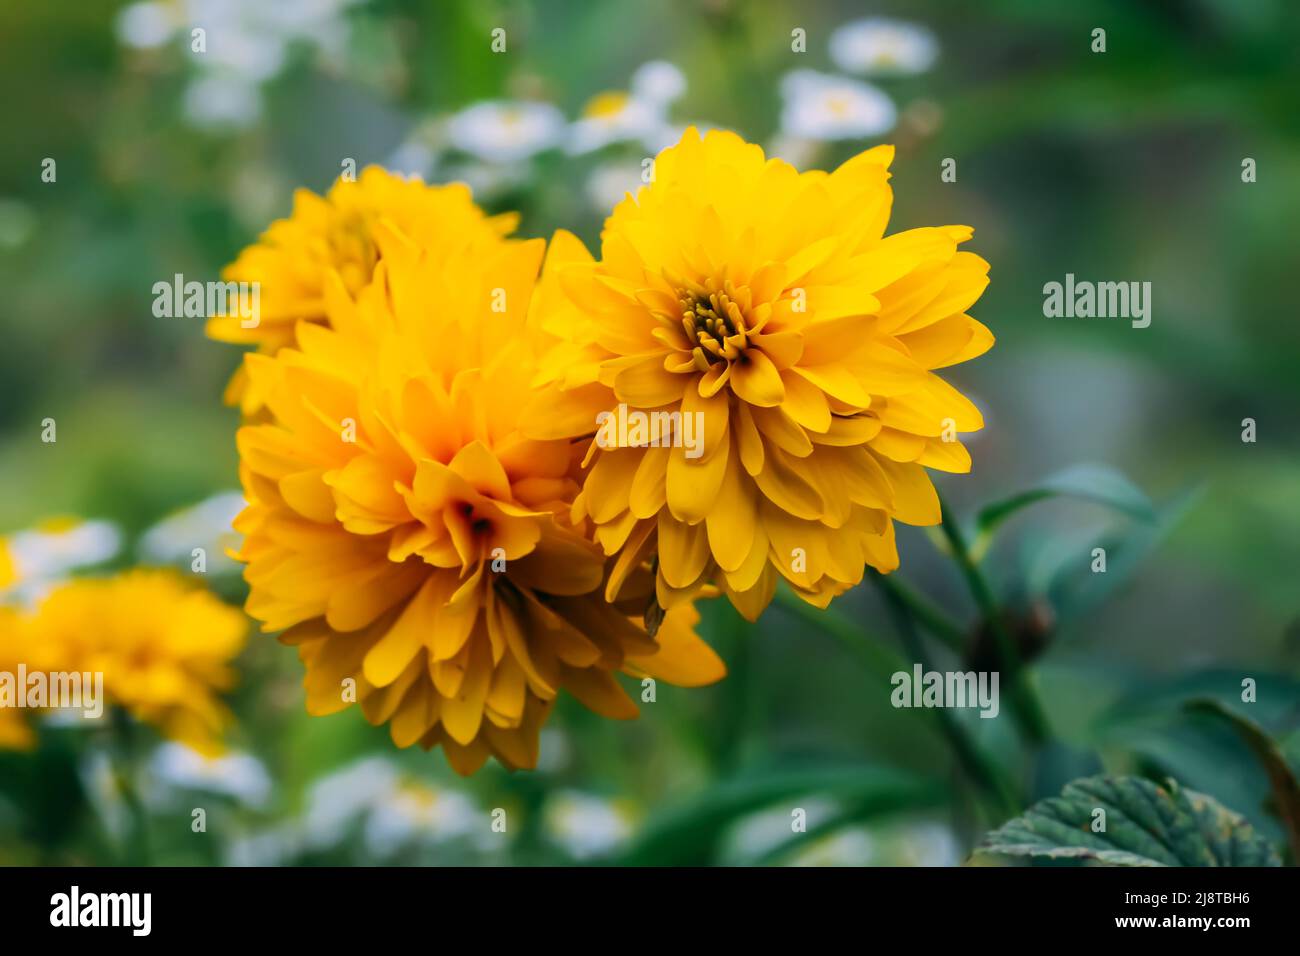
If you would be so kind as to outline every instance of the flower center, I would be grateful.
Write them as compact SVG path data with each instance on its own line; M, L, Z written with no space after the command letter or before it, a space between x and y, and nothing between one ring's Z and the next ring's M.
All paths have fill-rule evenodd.
M715 362L739 359L747 345L747 328L742 309L725 290L705 295L687 292L680 295L683 312L683 328L692 346L695 363L702 371Z
M355 293L369 283L378 257L378 250L371 236L371 219L360 212L352 212L340 219L331 230L328 237L333 259L330 264L339 271L340 275L349 291Z

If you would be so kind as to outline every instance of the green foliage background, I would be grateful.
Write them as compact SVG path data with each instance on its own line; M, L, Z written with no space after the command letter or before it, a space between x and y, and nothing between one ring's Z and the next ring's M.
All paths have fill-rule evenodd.
M7 95L0 165L0 224L21 238L0 249L0 534L62 512L114 520L134 536L171 511L236 485L235 413L219 402L237 352L204 339L199 320L153 318L151 284L175 273L211 277L273 217L288 212L293 187L328 188L343 156L382 163L417 122L487 98L525 93L555 101L571 118L596 91L624 86L633 67L654 57L677 63L690 83L677 117L729 126L762 143L777 130L780 75L798 66L829 70L828 32L863 12L891 13L930 26L943 48L932 73L880 83L902 107L922 100L939 119L934 130L900 129L892 229L951 222L975 226L974 248L993 264L991 286L973 311L999 338L994 351L950 376L986 410L987 428L971 445L974 473L938 484L961 519L1083 461L1124 473L1153 503L1150 516L1060 496L1011 513L981 559L1009 629L1033 655L1030 680L1048 713L1054 741L1025 748L1008 721L954 715L1011 784L1017 809L1099 769L1176 779L1234 809L1281 846L1266 772L1230 725L1181 703L1208 695L1245 712L1283 742L1300 722L1300 455L1300 324L1295 319L1296 210L1300 209L1300 8L1284 0L1147 2L809 3L728 0L512 2L382 0L355 8L345 69L322 70L304 53L268 85L264 119L240 133L199 133L181 120L182 57L132 55L113 38L114 3L54 2L0 5L0 87ZM890 707L889 664L917 659L898 640L881 594L868 585L836 602L834 615L796 615L781 605L750 627L719 603L707 608L705 632L732 670L720 686L688 691L663 686L638 723L614 725L567 704L554 717L568 758L533 775L486 771L458 782L438 755L399 751L355 712L311 720L303 712L295 654L258 635L244 658L235 744L264 760L276 783L267 808L219 807L206 839L190 834L187 812L151 820L152 860L223 863L224 845L294 818L310 781L365 754L387 754L415 776L512 810L512 838L490 862L566 862L573 858L536 826L552 793L566 789L626 800L641 823L612 859L647 863L788 862L842 832L868 833L851 862L933 862L914 838L918 821L950 827L959 859L1010 812L983 799L932 714ZM123 852L101 829L70 733L49 730L37 755L0 755L0 862L116 862ZM523 210L525 236L567 225L594 245L601 218L582 195L592 159L543 156L529 182L490 203ZM1071 272L1081 279L1150 280L1153 324L1043 318L1041 286ZM960 623L962 643L985 647L989 630L934 535L908 528L900 536L903 581ZM775 812L786 838L754 848L735 827L759 811ZM479 862L476 851L446 844L412 851L401 862ZM790 807L827 804L806 836L787 833ZM354 844L297 859L372 861ZM1088 571L1092 547L1112 548L1106 579ZM493 56L488 33L505 25L511 52ZM831 165L868 144L830 147L820 161ZM808 30L808 54L790 53L791 28ZM57 158L57 184L40 182L41 158ZM958 159L958 182L939 182L942 158ZM40 443L40 422L58 420L58 444ZM1258 680L1258 702L1240 703L1242 678ZM1107 29L1108 52L1090 53L1090 31ZM1241 182L1242 158L1258 161L1258 183ZM1240 441L1244 417L1258 421L1258 443ZM241 582L213 583L238 602ZM934 642L936 662L957 659Z

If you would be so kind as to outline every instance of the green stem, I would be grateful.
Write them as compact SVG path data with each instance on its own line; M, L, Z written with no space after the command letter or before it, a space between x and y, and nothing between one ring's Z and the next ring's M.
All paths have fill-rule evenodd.
M1037 745L1049 739L1051 735L1048 720L1039 700L1028 680L1017 649L1001 618L1000 611L988 584L972 558L954 511L940 498L943 532L982 616L994 637L1002 667L1006 671L1011 690L1012 710L1027 738Z
M129 821L124 837L123 857L125 865L148 866L151 860L148 827L148 814L135 784L136 759L135 730L128 715L120 708L116 708L112 723L115 745L112 764L112 773L115 787L127 808Z
M805 602L792 592L782 587L777 589L774 601L786 611L816 629L829 633L840 641L859 658L870 671L882 677L888 683L894 673L902 669L902 660L889 649L887 644L864 632L862 628L834 608L819 609Z
M961 628L923 595L913 590L895 574L875 576L879 586L899 600L908 610L918 622L956 654L965 656L966 651L966 636Z
M950 711L944 708L937 708L930 711L938 721L964 770L992 798L994 809L1006 816L1014 815L1019 809L1014 785L980 746L963 723ZM880 589L900 637L908 653L927 671L932 669L930 658L915 624L915 618L911 609L895 590L885 586L886 577L873 572L871 577Z

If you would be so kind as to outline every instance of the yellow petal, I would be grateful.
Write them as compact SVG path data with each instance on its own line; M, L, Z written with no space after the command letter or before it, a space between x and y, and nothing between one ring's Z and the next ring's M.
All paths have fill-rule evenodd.
M705 523L690 525L675 518L667 512L661 512L658 519L658 547L660 572L671 587L682 588L691 586L698 582L707 565L710 553Z
M754 349L747 349L732 365L732 373L730 379L731 389L744 401L757 406L774 406L780 404L785 396L785 389L779 371L767 355Z

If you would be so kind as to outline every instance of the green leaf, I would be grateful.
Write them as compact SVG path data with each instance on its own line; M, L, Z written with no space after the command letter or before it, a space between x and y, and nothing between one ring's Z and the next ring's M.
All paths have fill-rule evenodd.
M1205 795L1181 788L1172 779L1163 787L1142 778L1094 776L1068 783L1060 796L1043 800L990 834L976 851L1012 856L1082 859L1123 866L1281 866L1280 859L1272 847L1240 816ZM1105 810L1105 832L1092 831L1097 809Z
M1199 698L1186 704L1187 710L1206 714L1228 722L1244 740L1268 776L1276 812L1283 822L1295 858L1300 861L1300 783L1282 748L1258 723L1236 712L1217 700L1209 698Z
M973 532L969 537L973 540L972 553L976 561L986 552L996 530L1006 519L1029 505L1048 498L1061 496L1096 502L1143 521L1154 521L1155 510L1149 498L1120 472L1106 465L1082 462L1047 477L1035 487L984 507L976 517Z
M698 798L651 819L622 858L617 861L620 865L644 865L661 866L704 865L713 861L719 843L730 823L784 800L813 795L853 805L857 820L890 812L937 806L947 798L945 789L940 783L887 767L845 767L824 767L774 772L721 784L701 794Z
M1040 556L1038 567L1028 576L1030 586L1035 592L1044 594L1056 611L1060 628L1080 619L1130 582L1151 554L1178 524L1199 498L1203 489L1199 486L1193 486L1177 494L1158 509L1152 521L1119 529L1098 539L1062 542L1055 555ZM1107 556L1107 571L1103 574L1088 573L1093 547L1103 547Z

